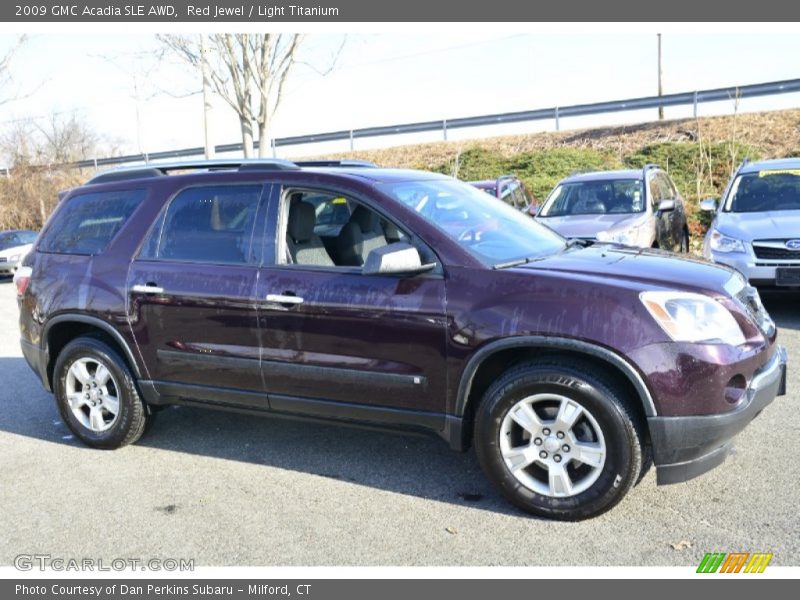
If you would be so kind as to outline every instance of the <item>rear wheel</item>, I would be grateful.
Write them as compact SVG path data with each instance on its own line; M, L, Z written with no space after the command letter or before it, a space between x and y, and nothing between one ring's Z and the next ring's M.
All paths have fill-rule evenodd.
M54 394L61 416L74 434L86 444L97 448L112 449L133 443L141 437L148 419L149 411L140 397L132 375L127 365L112 348L100 340L90 337L80 337L67 344L58 356L54 371Z
M643 446L643 428L623 389L591 365L578 362L559 360L546 363L527 363L507 372L486 393L476 415L475 442L479 461L487 476L512 503L526 511L539 516L564 520L580 520L601 514L616 505L636 482L642 470Z

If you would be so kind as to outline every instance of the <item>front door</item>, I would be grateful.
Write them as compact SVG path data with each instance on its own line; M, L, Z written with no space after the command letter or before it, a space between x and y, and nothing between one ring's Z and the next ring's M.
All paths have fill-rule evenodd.
M313 253L293 252L280 243L286 236L290 202L304 202L305 196L317 198L324 190L302 191L285 189L278 207L283 217L270 219L278 230L277 261L263 268L256 289L261 307L262 363L265 384L273 410L384 422L389 421L438 428L443 425L446 395L446 359L445 281L441 271L411 277L363 275L361 266L338 265L341 241L316 239L327 228L318 225L302 235L302 244L315 249ZM383 237L369 231L371 246L385 245L409 236L394 227L383 217L374 221L379 231L390 232ZM331 198L337 202L347 201L355 219L357 201L330 191ZM360 223L369 222L359 210ZM289 222L289 230L297 229Z

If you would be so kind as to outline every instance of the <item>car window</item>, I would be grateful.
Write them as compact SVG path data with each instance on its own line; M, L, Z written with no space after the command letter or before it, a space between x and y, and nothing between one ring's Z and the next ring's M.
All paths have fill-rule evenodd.
M668 177L664 174L658 174L658 184L660 188L661 196L661 200L675 199L676 195L675 190L670 181Z
M365 204L338 193L329 193L317 191L289 190L284 194L283 209L284 223L281 233L278 237L284 247L278 251L279 263L333 268L340 267L346 268L362 267L372 250L400 241L410 242L410 236Z
M594 180L563 183L558 185L546 200L539 216L544 217L561 217L583 215L596 215L622 213L638 213L644 210L641 181L637 179L621 179L619 180Z
M653 210L655 212L662 199L663 190L659 184L658 178L654 173L648 177L648 186L650 198L650 202Z
M352 210L352 203L346 198L337 194L306 194L304 200L311 203L315 208L316 222L316 227L325 226L341 226L347 223L350 217Z
M120 230L145 196L144 190L128 190L123 191L99 192L79 195L69 198L62 204L44 233L38 246L40 253L91 255L102 253Z
M15 232L10 234L0 234L0 250L4 250L10 248L20 245L20 241Z
M25 231L27 232L22 232L18 234L19 239L22 244L30 244L34 243L38 235L38 233L31 231Z
M800 210L800 169L784 169L780 170L764 170L754 173L741 174L734 180L725 203L724 210L732 212L757 212L777 210Z
M256 215L263 188L259 185L239 185L235 186L211 186L191 188L182 191L172 200L163 216L163 221L154 256L159 259L229 264L245 264L253 261L251 246Z

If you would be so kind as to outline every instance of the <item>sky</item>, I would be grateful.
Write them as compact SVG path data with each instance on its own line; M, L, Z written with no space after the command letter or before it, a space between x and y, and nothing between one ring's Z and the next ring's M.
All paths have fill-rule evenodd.
M272 136L280 137L425 120L450 118L651 95L657 92L656 27L642 27L642 31L516 31L507 26L487 25L485 30L475 29L412 33L322 33L308 36L302 59L316 68L299 64L288 83L286 94L273 122ZM202 96L188 94L199 89L199 74L172 59L156 61L159 45L152 34L50 33L34 33L11 64L14 87L0 94L23 93L23 99L0 105L0 132L18 119L46 119L51 113L75 114L126 152L158 151L203 145ZM792 31L755 33L690 31L665 33L662 40L664 93L800 78L800 35ZM218 98L213 111L211 132L213 144L240 142L238 123L232 111ZM561 120L561 129L652 120L656 110ZM447 132L451 139L555 129L551 121ZM742 101L739 111L800 107L800 93ZM440 132L356 141L356 149L442 139ZM348 142L280 149L288 157L349 149ZM700 114L731 114L733 101L701 106ZM15 34L1 33L0 55L15 42ZM666 108L666 118L691 115L691 108ZM318 72L329 66L343 40L345 44L330 74Z

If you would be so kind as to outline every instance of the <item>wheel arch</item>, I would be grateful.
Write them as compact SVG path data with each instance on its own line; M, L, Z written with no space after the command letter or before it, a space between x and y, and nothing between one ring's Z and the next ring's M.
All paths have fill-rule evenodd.
M141 379L141 371L133 353L127 341L111 324L98 318L87 315L71 314L60 314L49 319L43 328L42 337L42 349L47 357L46 373L48 387L52 389L54 367L59 352L72 340L83 335L97 334L122 356L132 371L136 380Z
M579 357L609 368L634 392L644 418L658 416L653 398L643 378L633 365L617 353L602 346L576 339L544 336L521 336L492 342L476 351L468 362L459 383L453 414L448 420L448 429L445 434L453 448L464 450L469 447L471 435L471 415L480 398L475 392L485 388L500 373L506 370L514 362L528 358L534 358L544 353Z

